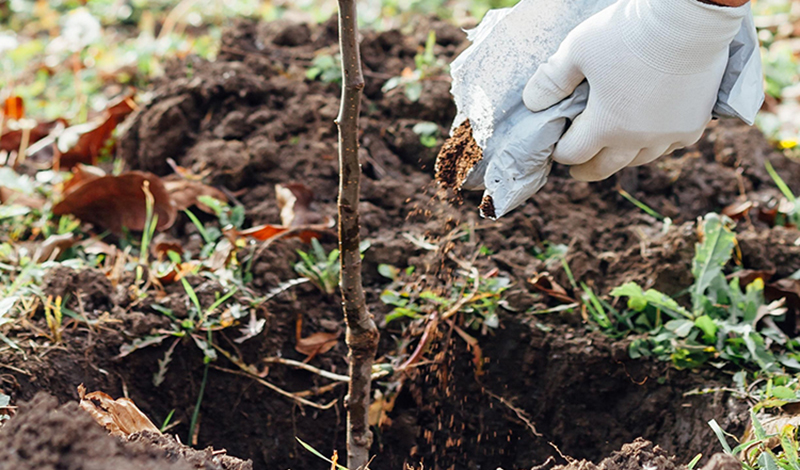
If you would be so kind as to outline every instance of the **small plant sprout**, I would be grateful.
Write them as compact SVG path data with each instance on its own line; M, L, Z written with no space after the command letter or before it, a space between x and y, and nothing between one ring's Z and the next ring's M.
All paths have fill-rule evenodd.
M318 54L312 61L311 66L306 72L306 78L310 80L319 80L325 83L336 83L341 84L341 59L339 54L334 55L326 54Z
M404 69L400 76L393 77L386 81L382 88L383 93L388 93L395 89L403 89L406 96L410 101L414 102L418 101L422 93L422 81L442 74L447 72L447 66L442 60L435 57L434 50L436 43L436 36L434 31L430 31L426 40L425 45L421 52L415 56L415 71L408 68Z
M63 317L62 306L62 296L57 296L54 303L52 296L49 296L44 305L44 313L47 325L50 332L50 338L55 345L62 342L62 321Z
M420 137L420 142L425 146L431 148L436 146L438 142L437 138L439 135L439 127L436 123L425 121L417 123L413 126L412 131Z
M301 250L296 251L302 260L295 264L294 268L297 273L307 279L324 293L331 295L337 291L340 268L339 263L339 249L334 249L326 254L324 249L317 239L313 238L311 241L311 249L308 253ZM369 248L369 242L363 241L360 246L362 255Z

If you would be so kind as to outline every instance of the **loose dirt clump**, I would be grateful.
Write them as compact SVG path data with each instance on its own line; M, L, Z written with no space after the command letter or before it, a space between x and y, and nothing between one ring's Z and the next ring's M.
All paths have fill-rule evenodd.
M435 178L440 185L447 189L460 190L469 172L483 157L482 151L473 138L470 121L466 120L457 127L450 138L445 141L437 157L435 169ZM488 213L484 211L487 217L492 217ZM493 208L490 213L494 214Z
M252 470L252 463L225 456L215 456L211 450L199 451L186 447L165 436L149 433L132 435L128 440L111 436L74 402L60 406L54 397L39 393L29 402L21 405L16 416L0 427L0 469L7 470L102 470L106 469L125 470Z
M625 445L618 451L613 452L611 456L602 460L598 465L585 460L574 461L567 465L553 467L552 470L637 470L646 469L669 470L683 470L688 467L679 463L660 447L644 439L637 439L633 442ZM743 465L733 456L722 453L717 453L712 456L702 470L740 470Z

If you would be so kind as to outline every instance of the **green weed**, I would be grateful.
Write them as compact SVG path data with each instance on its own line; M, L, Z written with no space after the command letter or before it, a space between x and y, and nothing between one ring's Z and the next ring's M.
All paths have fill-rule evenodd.
M382 292L381 299L384 304L394 307L384 320L385 325L403 318L416 319L423 318L433 312L443 315L455 308L465 316L464 325L474 330L480 330L484 333L499 326L498 311L502 304L503 294L511 285L510 279L505 277L480 278L476 291L474 279L459 277L442 293L438 293L431 289L420 289L419 285L408 279L414 269L406 269L405 276L399 275L400 269L384 265L383 271L393 273L394 282Z
M390 78L382 87L382 92L387 93L397 88L402 88L406 96L410 101L414 102L418 101L422 93L422 81L426 79L447 73L448 67L443 60L435 57L434 50L436 43L436 37L435 32L430 31L428 35L424 49L415 56L415 70L411 71L407 71L401 75Z
M708 363L720 369L730 364L769 373L783 372L784 368L800 371L800 341L789 339L781 332L759 321L766 317L781 318L786 312L781 302L765 303L763 280L757 279L742 289L738 278L727 280L723 270L733 255L735 240L731 221L723 216L708 214L701 223L703 238L697 245L692 267L694 282L688 290L688 302L683 304L665 294L652 289L644 290L634 283L628 283L613 290L611 296L627 298L627 310L615 313L611 321L595 318L595 323L603 330L615 336L634 334L645 335L632 341L628 352L634 358L651 356L670 361L678 368L692 368ZM591 301L592 308L600 312L599 302Z

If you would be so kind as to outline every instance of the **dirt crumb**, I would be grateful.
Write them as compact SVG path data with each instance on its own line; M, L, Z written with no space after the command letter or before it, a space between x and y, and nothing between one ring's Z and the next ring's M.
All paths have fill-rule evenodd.
M565 466L557 466L552 470L639 470L645 468L663 470L677 470L683 468L674 457L670 457L663 449L649 441L639 438L632 443L623 445L620 451L613 452L611 456L596 464L583 460L573 462Z
M483 215L488 218L492 219L496 219L496 213L492 197L488 195L483 198L479 208Z
M470 120L465 120L455 131L452 137L447 140L442 147L437 157L435 169L436 173L436 179L442 187L459 191L469 172L483 158L482 151L473 138Z
M211 447L201 450L197 450L181 444L174 438L167 435L150 432L145 431L131 435L127 440L131 443L141 443L147 446L155 448L167 455L174 456L178 456L190 464L193 468L209 470L252 470L253 466L251 460L243 461L237 458L226 455L220 451L215 452Z

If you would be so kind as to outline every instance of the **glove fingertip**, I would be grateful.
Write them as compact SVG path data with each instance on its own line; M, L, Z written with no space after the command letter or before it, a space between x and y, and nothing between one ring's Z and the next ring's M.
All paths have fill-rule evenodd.
M523 102L528 109L534 112L542 111L556 104L560 101L560 97L555 95L552 91L545 87L540 86L534 75L534 78L529 81L523 91Z

